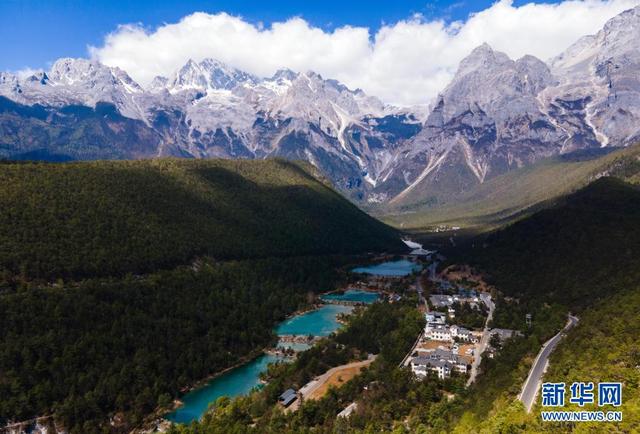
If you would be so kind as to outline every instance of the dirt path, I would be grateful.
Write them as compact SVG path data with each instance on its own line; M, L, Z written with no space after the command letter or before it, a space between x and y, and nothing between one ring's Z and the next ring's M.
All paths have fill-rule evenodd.
M373 356L364 361L356 362L351 363L332 368L309 383L299 390L303 400L312 399L312 400L321 398L328 390L330 386L338 386L357 375L363 368L368 366L375 360L376 356Z

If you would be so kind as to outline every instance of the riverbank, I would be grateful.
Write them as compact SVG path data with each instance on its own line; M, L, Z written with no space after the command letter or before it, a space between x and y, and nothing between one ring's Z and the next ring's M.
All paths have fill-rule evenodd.
M242 357L234 364L222 370L216 372L200 380L182 388L180 392L183 397L191 392L203 387L215 380L232 371L248 364L254 361L267 353L271 346L266 346L261 349L252 351L250 354ZM180 398L174 399L170 408L162 407L157 407L145 420L140 428L132 430L130 434L144 434L154 432L160 427L174 422L166 418L167 416L180 409L185 404Z
M308 298L309 303L289 314L272 329L279 338L269 346L240 359L234 365L213 374L181 390L183 394L180 400L175 401L170 412L163 414L164 418L174 423L189 423L200 418L207 408L221 396L233 397L246 394L255 387L260 385L260 374L265 371L268 364L276 360L285 360L294 357L296 352L307 350L302 345L312 346L321 338L329 336L344 324L344 316L352 312L354 305L368 305L385 296L381 289L357 289L347 286L342 286L315 296L313 302ZM397 262L379 264L373 267L391 267L400 265L401 270L395 269L396 280L401 275L411 274L417 264L412 261L395 261ZM299 348L286 348L288 342L295 346L299 344ZM386 279L382 275L377 279Z
M210 405L222 396L234 397L247 394L255 387L261 387L260 375L267 370L268 364L283 360L292 359L296 351L302 351L309 348L286 349L273 346L273 341L270 346L254 352L249 356L240 359L237 363L202 380L185 389L180 400L174 402L172 411L163 411L161 415L156 412L151 419L149 426L157 426L164 420L174 423L188 423L200 419ZM323 304L310 304L287 316L286 320L280 322L274 329L275 334L279 336L285 336L284 340L295 341L291 346L302 345L310 345L329 335L341 327L341 322L337 319L339 315L351 312L352 307ZM276 345L282 344L279 338ZM315 336L310 341L308 336Z
M167 417L181 409L186 404L183 400L186 395L193 392L206 387L217 379L229 374L235 370L249 365L264 356L273 356L277 358L281 358L290 357L286 351L278 349L279 336L264 347L254 350L247 355L241 357L233 364L224 369L215 372L207 376L180 389L181 399L174 399L170 408L163 407L159 407L149 416L149 421L144 424L140 431L132 431L135 433L144 433L149 432L157 427L164 422L174 423ZM276 324L281 324L286 321L313 311L317 310L324 305L320 303L313 303L296 310L288 315L281 321Z

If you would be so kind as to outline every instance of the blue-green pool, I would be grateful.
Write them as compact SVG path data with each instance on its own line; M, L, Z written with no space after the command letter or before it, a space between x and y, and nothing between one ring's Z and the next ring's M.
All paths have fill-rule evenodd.
M301 335L328 336L339 328L340 324L337 320L336 316L341 313L348 313L353 309L349 306L335 305L325 305L318 309L301 314L282 322L276 329L276 334L281 335Z
M189 392L181 398L184 405L165 416L168 420L178 423L188 423L200 419L210 405L223 396L233 397L246 394L260 384L259 379L260 373L266 370L268 364L279 360L275 355L263 355L250 362L227 372L212 380L204 386ZM326 336L338 329L340 325L335 316L340 313L350 312L352 308L348 306L336 305L326 305L318 309L296 316L280 324L276 329L277 335L303 335ZM301 349L306 344L284 344L286 345L301 346L297 349Z
M415 271L419 271L422 267L415 263L408 260L400 260L387 262L374 265L354 268L351 272L384 276L405 276L410 274Z
M189 423L200 418L208 408L210 404L215 402L219 398L223 396L236 396L246 394L260 384L259 379L260 373L266 370L268 364L278 360L277 356L265 354L260 356L252 361L229 371L215 378L205 385L188 393L181 398L184 405L167 415L166 419L178 423Z
M341 294L334 293L323 295L319 299L326 300L342 301L355 302L369 304L377 301L380 297L379 293L355 289L350 289L345 291Z

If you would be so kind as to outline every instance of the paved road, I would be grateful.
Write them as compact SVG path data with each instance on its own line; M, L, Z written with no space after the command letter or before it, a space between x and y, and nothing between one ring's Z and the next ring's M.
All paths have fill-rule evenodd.
M485 351L490 339L489 326L488 328L489 323L492 319L495 307L495 303L491 299L490 295L485 293L481 293L480 296L481 299L489 309L489 311L480 341L476 347L473 361L469 378L466 384L467 387L475 381L480 364L483 352Z
M571 328L576 325L579 320L576 316L569 315L567 323L560 332L544 343L531 368L518 398L524 405L527 412L531 411L538 391L540 387L540 383L543 375L546 370L548 363L548 359L560 340L566 333Z

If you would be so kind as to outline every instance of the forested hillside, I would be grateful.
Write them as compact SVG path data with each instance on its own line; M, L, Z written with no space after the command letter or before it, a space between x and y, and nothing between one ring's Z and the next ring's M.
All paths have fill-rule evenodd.
M640 233L637 229L640 225L640 189L613 178L601 178L583 189L558 201L555 205L492 234L485 239L475 240L472 247L465 252L465 258L487 272L498 288L510 295L521 296L525 298L542 297L563 303L573 308L590 304L593 299L609 295L640 281Z
M9 163L0 164L0 262L4 275L19 275L23 278L72 278L140 273L187 263L197 256L206 255L221 259L231 259L335 253L351 253L400 247L400 241L394 230L369 217L311 174L312 166L279 160L253 161L208 160L156 160L152 161L72 163L65 164Z
M46 415L71 433L128 432L156 409L168 409L184 388L256 354L275 340L273 326L295 310L310 305L314 293L333 289L346 278L340 269L352 259L346 254L397 249L403 247L396 232L366 215L311 174L312 167L278 160L260 161L215 161L161 160L153 161L53 164L4 162L0 166L0 425Z
M499 432L549 432L553 433L578 432L598 433L603 432L637 432L640 428L640 390L638 386L638 366L640 362L640 347L636 341L640 328L640 286L634 286L619 294L602 300L580 313L580 323L566 338L551 356L548 371L544 377L547 382L565 382L568 386L574 382L622 382L622 405L618 407L600 407L588 404L583 407L567 402L565 409L571 411L613 410L622 412L624 419L620 422L554 423L541 421L539 398L531 413L526 413L521 403L514 399L526 370L521 362L510 391L508 386L497 400L484 403L490 410L477 417L469 412L456 427L458 433L476 432L489 434Z
M613 178L604 178L559 201L554 205L482 239L476 239L465 249L461 250L459 260L468 260L486 272L499 289L519 301L497 311L500 328L521 326L526 312L533 313L533 327L553 323L555 330L560 329L559 309L577 314L582 320L560 345L550 362L548 381L624 381L627 414L624 425L607 426L631 433L640 426L637 419L638 394L636 369L640 348L636 342L640 280L640 240L637 230L640 224L640 191L635 187ZM565 432L573 430L571 424L541 424L536 407L529 416L516 398L542 341L528 340L502 356L510 359L509 366L482 363L485 373L477 385L485 385L478 394L470 394L452 414L450 429L460 433L475 432ZM555 313L551 316L539 310L550 305ZM596 432L600 425L588 427Z
M255 355L273 340L272 326L305 303L309 292L332 289L339 278L334 269L341 264L339 258L307 257L303 258L276 258L214 264L204 261L196 269L181 267L140 277L127 277L120 279L90 279L77 284L66 283L55 287L33 287L0 295L0 426L8 420L23 420L39 415L55 415L57 421L74 433L127 432L159 405L167 406L179 395L182 388L236 363L246 356ZM120 421L119 426L111 430L106 428L110 418L117 415Z

